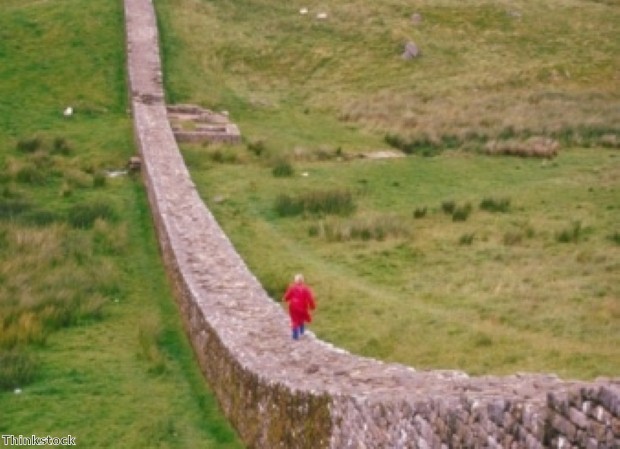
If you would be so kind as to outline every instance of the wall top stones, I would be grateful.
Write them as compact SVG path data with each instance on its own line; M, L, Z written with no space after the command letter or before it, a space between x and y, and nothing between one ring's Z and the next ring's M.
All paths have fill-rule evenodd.
M290 340L287 317L251 273L198 194L180 154L169 121L164 98L155 14L151 0L125 0L129 80L136 138L143 160L143 173L164 259L177 287L181 310L199 361L224 410L250 447L440 447L575 447L610 448L620 440L620 379L604 379L594 382L565 381L553 375L535 374L471 377L457 370L419 371L406 366L356 356L317 339L311 332L298 342ZM299 426L299 416L325 424Z

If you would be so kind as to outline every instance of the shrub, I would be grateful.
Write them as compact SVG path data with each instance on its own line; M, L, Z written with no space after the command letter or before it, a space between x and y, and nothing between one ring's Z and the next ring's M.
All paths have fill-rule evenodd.
M484 198L480 203L479 208L483 210L496 213L499 212L503 213L508 212L510 208L510 204L511 200L508 198Z
M454 222L459 221L466 221L468 218L470 214L471 210L471 204L469 203L464 204L466 205L459 206L455 208L452 214L452 219Z
M557 233L556 234L556 240L561 243L574 243L578 242L581 236L582 227L581 226L581 221L577 221L572 223L571 227L563 230Z
M609 240L610 240L615 243L615 244L620 245L620 232L616 231L614 233L609 236Z
M0 390L11 390L16 388L25 386L33 380L36 372L37 364L34 358L24 353L13 350L11 351L0 351Z
M32 153L36 151L42 147L42 141L40 137L33 137L19 140L17 144L17 150L23 153Z
M113 207L108 204L101 202L97 202L93 203L84 203L73 206L68 212L68 221L74 228L91 228L97 219L113 221L116 219L116 213Z
M415 219L419 219L425 217L427 213L427 207L422 207L424 208L416 208L414 211L413 215Z
M293 175L294 171L293 167L288 161L284 160L278 160L275 164L272 169L272 173L274 177L289 177Z

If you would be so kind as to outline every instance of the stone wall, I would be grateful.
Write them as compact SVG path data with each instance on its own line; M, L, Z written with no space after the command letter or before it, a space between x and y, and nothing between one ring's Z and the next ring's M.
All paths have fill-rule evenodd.
M311 332L298 342L290 340L287 317L251 273L200 198L184 164L167 119L162 83L155 14L151 0L125 0L129 79L136 140L143 162L143 174L165 264L175 287L180 310L197 359L222 408L249 448L282 448L539 448L543 447L608 449L620 447L620 379L603 379L593 382L565 381L551 375L521 374L504 377L471 377L459 371L417 371L412 368L352 355L317 339Z

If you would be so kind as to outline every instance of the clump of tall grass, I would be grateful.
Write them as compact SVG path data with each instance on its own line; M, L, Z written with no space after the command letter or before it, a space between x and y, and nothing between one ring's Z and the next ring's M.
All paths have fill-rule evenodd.
M28 211L32 208L31 204L25 200L9 198L0 198L0 220L11 220L16 218Z
M42 227L47 226L53 223L60 222L64 221L64 217L60 214L54 211L43 209L36 209L26 213L22 217L24 223L28 224Z
M41 148L43 144L43 140L38 135L33 137L25 138L20 139L17 143L16 148L19 152L24 153L33 153Z
M457 206L452 213L452 220L455 222L466 221L468 218L472 210L472 207L470 203L466 203L463 205Z
M9 351L0 351L0 390L12 390L27 385L34 379L37 366L36 360L31 356L20 350L13 350Z
M214 162L222 164L228 163L230 164L237 163L238 159L236 154L232 152L228 152L224 150L218 148L208 153L211 160Z
M419 207L415 209L413 213L413 217L416 219L420 219L426 216L427 212L427 207Z
M616 231L609 235L609 240L613 242L617 245L620 245L620 232Z
M254 154L255 156L259 157L265 153L267 149L265 142L262 140L255 140L257 141L252 141L247 143L246 146L247 150Z
M0 297L8 299L0 303L0 348L10 348L32 344L44 344L49 333L55 329L102 318L104 306L110 298L122 295L119 270L109 259L95 253L98 244L90 240L102 239L105 233L107 241L120 240L119 233L108 223L96 222L95 227L100 236L96 238L89 233L79 232L63 224L54 224L43 227L30 227L26 225L10 224L1 226L2 245L0 249L3 281L0 285Z
M107 177L105 173L101 171L97 171L93 176L92 185L96 188L100 188L104 187L107 183Z
M497 140L492 140L486 143L484 150L488 155L501 155L544 158L550 159L557 156L560 146L558 141L549 137L537 136L531 136L524 140L515 139Z
M279 159L275 161L275 162L272 168L272 175L275 177L290 177L294 174L294 170L292 164L288 161L283 159Z
M93 175L90 174L80 169L76 168L67 168L63 170L63 177L69 187L84 188L91 187L93 184Z
M511 200L508 198L496 198L489 197L482 199L479 205L480 209L490 212L495 212L504 213L510 211L510 206Z
M388 145L405 153L405 154L427 156L425 157L435 156L439 154L445 149L458 147L459 143L458 140L453 136L446 136L445 138L438 141L433 140L424 135L419 137L408 140L396 134L391 134L389 133L385 135L384 140Z
M68 222L75 228L91 228L94 224L96 220L101 219L111 221L115 221L117 217L117 213L112 205L102 201L97 201L92 203L83 203L77 204L70 208L67 215Z
M11 349L20 346L31 344L36 344L40 345L45 343L47 336L41 316L33 310L27 307L5 307L4 316L2 322L2 334L0 338L0 348L7 348Z
M441 202L441 210L446 214L451 215L454 211L456 207L456 202L452 200L446 200Z
M47 169L37 167L35 164L26 162L16 171L15 179L19 182L24 184L37 185L44 185L48 182L49 174Z
M347 215L351 213L355 210L355 205L352 194L347 190L329 190L325 191L314 191L302 194L295 197L285 194L280 194L276 199L274 208L277 214L282 217L304 214L319 215Z
M155 374L161 374L166 371L167 367L166 358L165 354L161 351L161 343L163 328L159 320L154 315L148 315L143 317L138 325L138 332L137 336L138 342L138 350L137 357L145 361L149 364L148 372Z
M458 205L455 201L451 200L444 200L440 206L442 211L446 214L452 216L452 220L456 222L459 221L466 221L471 213L472 209L471 203L468 202L462 205Z
M96 219L93 226L93 230L92 239L94 251L98 254L109 255L122 255L127 247L129 243L128 231L126 225L115 225L103 219Z
M308 230L309 236L320 237L329 242L341 242L353 240L369 241L371 240L382 241L388 238L408 237L410 234L410 229L401 217L395 216L379 216L375 217L359 218L344 221L340 220L329 220L321 221L310 226Z
M460 236L458 241L459 245L471 245L473 242L475 237L475 233L465 233Z
M53 139L52 148L52 154L59 154L65 156L70 155L72 151L72 147L70 143L63 137L57 137Z
M572 223L570 227L562 230L556 233L556 240L561 243L575 243L579 241L582 235L582 226L580 221L576 221Z
M524 237L523 233L518 231L508 231L504 233L503 238L502 240L504 245L509 246L517 245L521 243Z

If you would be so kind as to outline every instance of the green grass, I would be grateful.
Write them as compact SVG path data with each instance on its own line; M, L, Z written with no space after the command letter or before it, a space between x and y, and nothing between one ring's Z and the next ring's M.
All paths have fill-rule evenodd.
M106 178L106 170L123 168L129 157L135 153L130 119L127 113L122 2L73 0L54 2L5 0L0 7L0 291L0 434L75 436L80 447L179 447L232 448L241 446L232 428L218 412L217 405L198 368L184 333L160 258L143 187L138 176ZM75 109L72 118L61 114L68 105Z
M295 172L309 175L275 179L268 168L254 163L208 165L191 169L202 194L249 265L275 299L280 297L292 273L303 271L317 292L319 307L314 327L320 337L358 353L409 364L418 368L459 368L475 374L526 371L554 372L566 377L590 378L620 373L619 356L620 292L616 281L620 260L619 246L610 238L620 219L618 206L620 157L616 150L576 149L566 150L552 163L535 160L478 156L457 152L433 158L410 158L387 161L311 162L297 163ZM352 191L357 208L353 215L279 217L273 210L273 202L283 190L292 196L327 189ZM449 197L455 205L478 204L489 198L510 198L510 209L500 214L473 207L466 221L456 221L441 209ZM575 222L581 222L578 240L563 243L556 236L568 229L571 233ZM201 149L185 148L186 159L194 161ZM417 220L412 212L426 207L427 213ZM373 233L377 222L384 226L379 239ZM358 223L364 223L363 232L353 233Z
M209 159L214 149L188 146L182 150L200 191L247 262L274 298L280 297L292 273L303 271L318 293L319 309L314 327L320 337L358 353L424 368L459 368L475 374L551 371L567 377L589 378L620 374L620 292L616 279L620 261L617 238L620 156L617 151L620 96L617 88L620 4L570 0L501 2L481 0L466 2L351 1L332 5L310 1L310 14L301 16L297 6L271 0L244 1L158 0L168 101L189 102L229 112L245 137L248 147L217 148L218 160ZM351 192L355 209L346 216L279 215L273 206L283 191L290 201L326 192ZM357 154L393 146L409 154L434 157L373 161L356 159ZM539 160L481 155L493 148L547 157ZM406 62L400 57L404 44L412 39L421 47L422 57ZM279 157L291 163L293 177L274 177L270 168ZM410 17L415 12L422 14L422 23L413 26ZM324 22L314 18L321 9L330 15ZM261 152L250 151L256 141L261 143Z
M311 13L302 17L296 5L269 0L244 1L158 0L157 4L162 28L165 81L170 102L194 102L216 109L228 110L248 140L261 140L275 151L287 152L340 147L346 152L385 147L384 136L395 138L412 152L434 154L438 148L466 147L479 150L488 139L524 140L540 133L570 144L597 144L607 134L618 134L620 96L617 87L620 45L616 23L620 20L618 4L571 0L501 2L488 0L409 3L404 0L371 2L358 0L330 5L314 1L305 4ZM414 40L422 49L422 58L405 62L400 56L406 41ZM422 14L423 22L415 27L409 17L415 12ZM330 15L324 22L313 17L322 9Z

